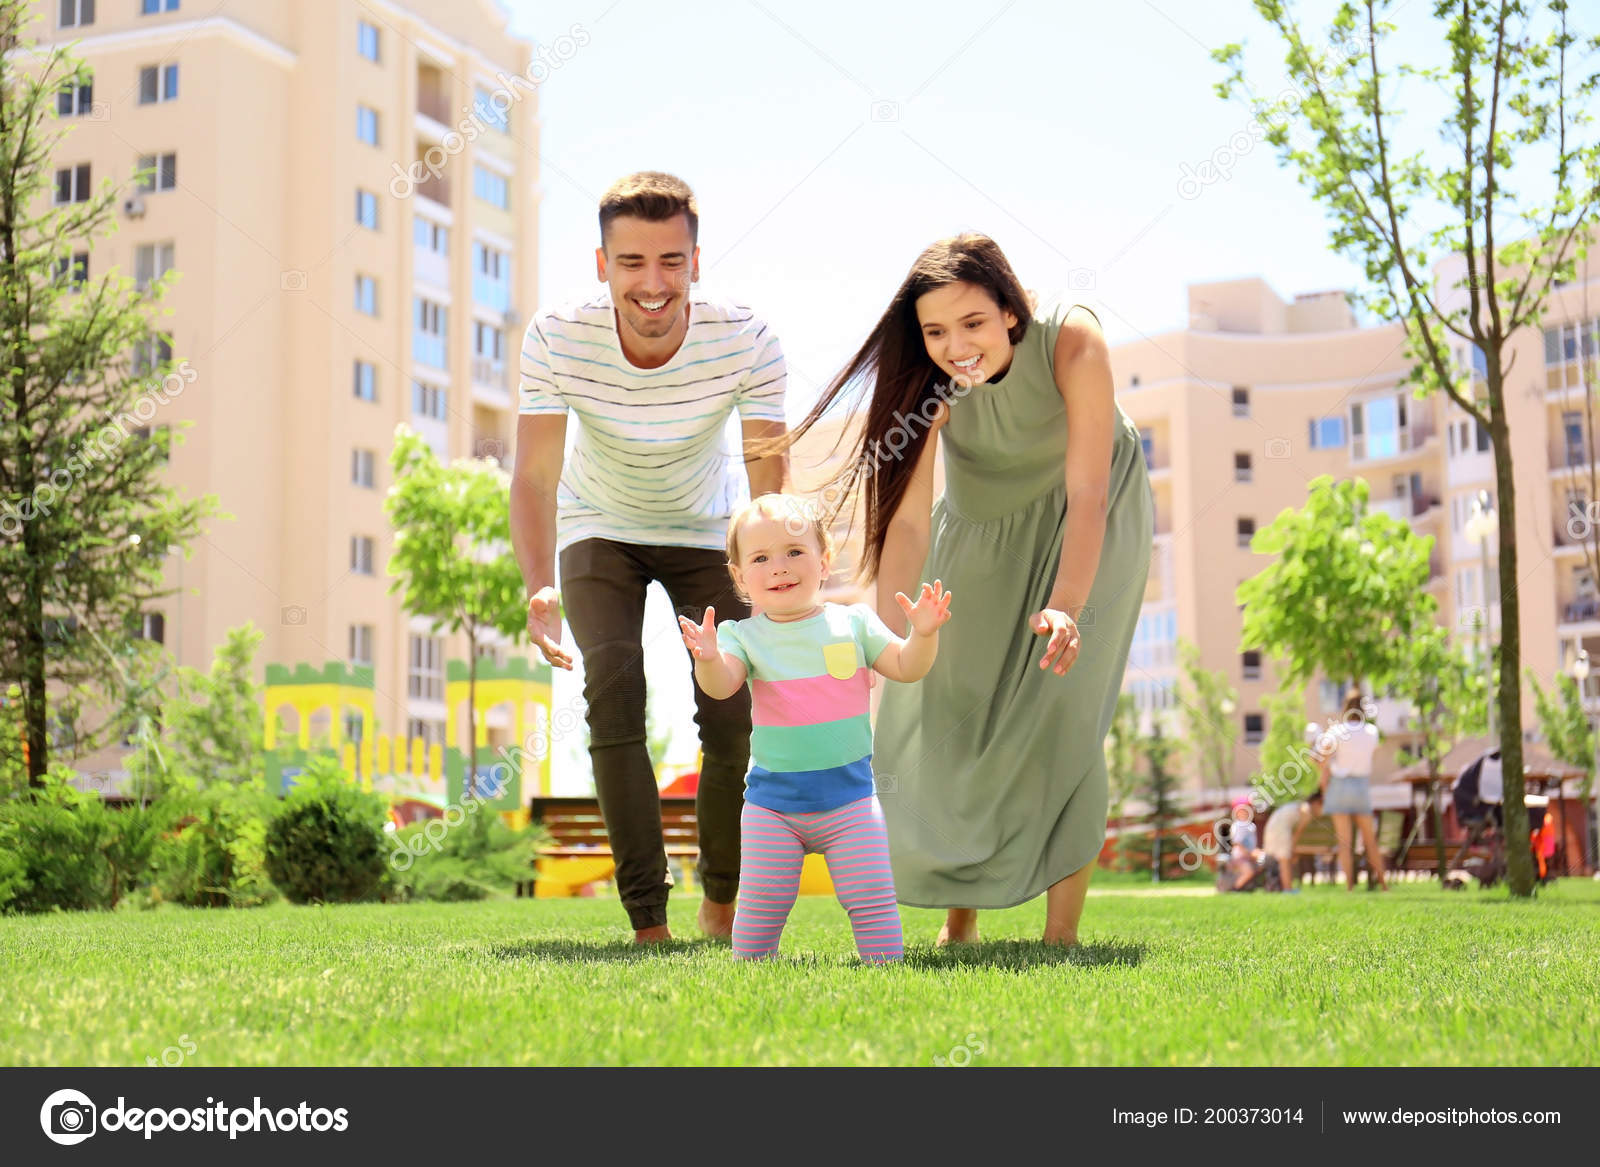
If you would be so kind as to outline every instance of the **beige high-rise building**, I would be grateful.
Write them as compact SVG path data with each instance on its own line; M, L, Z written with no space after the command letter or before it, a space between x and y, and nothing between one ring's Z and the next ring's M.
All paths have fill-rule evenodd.
M1304 294L1287 303L1259 278L1190 285L1188 328L1117 346L1112 355L1119 402L1142 431L1156 501L1155 554L1124 687L1146 715L1179 708L1178 638L1196 643L1203 667L1222 671L1240 695L1233 784L1248 783L1267 724L1261 698L1280 684L1272 662L1239 650L1242 615L1234 590L1265 563L1249 549L1250 537L1284 509L1303 506L1309 481L1321 475L1367 479L1372 504L1435 539L1428 585L1456 639L1480 660L1483 612L1498 644L1500 610L1496 547L1471 537L1474 501L1483 490L1501 522L1488 433L1442 393L1420 401L1402 384L1408 364L1399 325L1360 329L1342 291ZM1595 527L1589 478L1592 449L1579 381L1582 356L1600 348L1600 266L1592 260L1573 282L1554 290L1542 333L1527 328L1512 340L1506 398L1512 437L1520 579L1522 664L1547 687L1583 646L1600 663L1600 595L1578 542ZM1376 767L1379 775L1393 771L1397 749L1412 738L1406 702L1380 698L1376 718L1385 739ZM1307 716L1320 719L1338 710L1339 686L1324 679L1308 693ZM1455 340L1453 356L1463 370L1481 361L1469 343ZM1532 698L1524 686L1524 731L1538 729ZM1599 711L1600 678L1590 677L1586 692ZM1460 263L1438 272L1444 287L1459 276ZM1182 765L1191 785L1201 780L1191 758Z
M169 559L167 580L178 592L146 616L146 634L163 640L182 664L204 669L228 629L250 621L266 633L257 664L340 661L373 666L377 718L383 731L443 739L445 660L466 658L465 638L431 637L426 623L406 615L385 574L393 537L383 509L395 428L404 422L423 434L440 457L510 456L514 442L516 353L537 297L538 85L563 58L507 35L507 18L491 0L235 0L220 8L189 0L45 0L33 31L44 47L68 41L93 72L91 84L60 96L61 123L71 128L56 156L58 202L147 168L153 175L120 206L118 234L96 241L87 259L91 279L114 268L142 282L175 271L155 347L186 363L193 376L150 424L188 427L170 459L170 479L187 495L215 493L229 518L210 523L187 560Z

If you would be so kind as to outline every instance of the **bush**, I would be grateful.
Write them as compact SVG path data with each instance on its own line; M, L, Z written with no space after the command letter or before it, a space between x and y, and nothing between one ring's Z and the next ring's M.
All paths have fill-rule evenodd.
M266 869L270 879L294 903L355 902L375 898L384 888L387 870L383 825L387 815L381 798L358 789L333 759L321 758L311 761L299 784L290 792L266 832Z
M152 852L168 815L161 807L111 808L98 795L79 791L69 783L74 773L64 766L52 766L41 788L23 791L0 802L0 911L29 913L56 910L87 910L113 907L147 878Z
M265 844L267 826L278 801L259 778L238 783L216 782L202 787L192 778L178 777L157 805L165 805L178 828L158 840L152 857L153 885L150 900L202 907L248 907L265 903L277 895L267 874Z
M398 899L448 901L482 899L511 893L517 883L531 880L536 852L548 839L548 833L536 825L513 831L495 813L469 806L450 808L458 816L453 825L449 817L411 824L392 836L389 862Z

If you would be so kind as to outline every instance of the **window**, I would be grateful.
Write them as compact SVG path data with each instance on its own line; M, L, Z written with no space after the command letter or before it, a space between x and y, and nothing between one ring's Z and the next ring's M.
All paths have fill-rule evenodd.
M139 158L137 168L140 172L139 189L148 192L172 190L176 187L176 160L174 152L164 154L143 156Z
M180 6L179 0L141 0L141 11L142 15L158 14L164 12L178 11Z
M1154 443L1153 430L1147 427L1140 427L1139 433L1140 442L1147 470L1154 469L1153 453Z
M175 244L171 242L160 243L140 245L135 249L135 282L139 291L147 290L175 266Z
M376 402L375 367L372 363L356 359L353 365L353 394L356 399L371 402Z
M1351 458L1356 461L1393 457L1414 447L1414 439L1409 427L1407 397L1401 393L1352 404L1351 409Z
M378 230L378 204L376 195L371 192L358 189L356 193L356 221L360 226L373 230Z
M509 132L509 121L507 113L510 107L510 98L505 90L491 91L482 86L476 86L474 111L484 123L504 133ZM500 103L494 100L496 96L500 96Z
M480 165L475 165L474 170L474 195L500 209L509 209L509 186L506 178Z
M358 20L358 51L359 55L375 63L380 61L379 42L379 31L377 27L364 20Z
M1237 483L1250 483L1252 479L1252 459L1250 454L1246 452L1237 452L1234 456L1234 478Z
M136 638L147 640L160 644L165 644L165 625L164 614L157 612L140 613L139 622L139 630L136 634Z
M1573 577L1576 596L1580 600L1596 598L1597 593L1596 584L1592 571L1586 567L1573 567Z
M442 256L448 256L448 227L416 215L414 219L414 243L420 249Z
M1234 386L1232 390L1232 417L1250 417L1250 396L1248 387Z
M474 321L474 356L491 360L497 363L503 359L503 330L480 321Z
M93 111L93 92L92 79L79 84L68 83L60 90L57 97L57 111L59 116L66 117L86 116Z
M139 71L139 104L151 104L175 100L178 96L178 64L143 66Z
M1264 739L1265 733L1265 718L1263 714L1255 713L1246 713L1243 718L1244 728L1243 740L1245 745L1252 746L1260 745Z
M472 292L474 302L504 313L509 307L511 256L479 241L474 241L472 260Z
M352 485L368 488L373 488L375 483L375 458L373 450L355 449L352 452Z
M57 205L87 201L90 196L91 170L89 162L74 166L57 169L55 173L55 201Z
M354 745L359 746L362 740L363 732L363 717L359 711L346 711L343 716L343 729L344 739Z
M350 570L361 575L374 575L373 563L374 557L374 540L367 536L350 536Z
M443 642L441 638L413 635L409 637L408 676L408 697L439 701L444 699Z
M374 661L373 648L375 630L374 626L366 624L353 624L349 628L348 662L353 665L372 665Z
M1589 460L1584 438L1583 413L1578 411L1564 411L1563 416L1563 431L1565 439L1567 467L1585 465Z
M157 334L135 345L131 364L133 376L145 376L153 373L171 361L172 354L171 339L168 334Z
M1241 653L1241 677L1245 680L1258 680L1262 677L1261 655L1259 651L1252 650Z
M79 27L93 24L95 17L95 0L59 0L58 13L58 25L62 28Z
M1309 425L1310 447L1314 449L1342 448L1346 444L1345 431L1345 420L1342 416L1311 419Z
M414 320L413 357L416 361L439 368L447 368L447 347L446 342L447 310L440 304L419 295L414 302Z
M1244 549L1249 549L1256 529L1254 519L1241 517L1237 521L1236 529L1238 546Z
M370 276L358 274L355 278L354 289L354 306L357 311L370 316L377 316L377 303L376 282L374 278Z
M69 285L72 291L80 291L88 279L89 252L73 252L70 258L64 256L56 261L56 278L59 283Z
M437 421L445 421L447 417L447 391L443 388L432 386L415 380L412 385L412 410L415 415Z
M435 744L443 745L445 736L445 722L427 719L410 718L407 721L407 738L412 741L421 740L426 748ZM409 764L408 758L405 764Z
M357 135L359 140L364 143L375 147L379 145L378 111L364 105L358 104L357 113Z
M1325 712L1334 711L1342 708L1344 688L1339 682L1328 679L1321 679L1318 683L1318 698L1321 710Z

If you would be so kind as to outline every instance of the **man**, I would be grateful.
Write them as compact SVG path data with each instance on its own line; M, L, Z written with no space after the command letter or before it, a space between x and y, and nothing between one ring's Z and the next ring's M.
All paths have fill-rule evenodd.
M783 490L786 463L782 455L756 458L757 444L784 434L785 364L777 338L749 309L692 295L698 277L697 202L689 186L668 173L640 172L617 181L600 200L597 272L606 289L582 305L537 313L524 334L516 456L510 496L511 536L528 593L528 634L553 666L571 669L571 657L559 644L562 613L583 656L593 778L616 862L616 881L638 944L670 939L665 908L671 884L662 836L658 790L646 743L646 694L642 632L647 587L653 579L664 585L677 613L701 622L708 605L722 618L746 618L750 611L734 590L725 559L726 532L737 484L722 433L731 410L738 408L751 497ZM697 797L702 901L698 923L707 936L730 936L738 882L740 820L751 727L749 690L716 702L694 687L703 758ZM580 422L572 459L563 461L568 410ZM559 557L561 592L558 600L554 567Z

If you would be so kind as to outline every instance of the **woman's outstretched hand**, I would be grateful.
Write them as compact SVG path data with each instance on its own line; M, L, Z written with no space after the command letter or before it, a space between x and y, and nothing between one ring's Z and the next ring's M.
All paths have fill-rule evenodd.
M1051 668L1058 675L1063 677L1076 661L1081 645L1081 637L1077 624L1066 612L1055 609L1047 608L1034 614L1029 620L1030 628L1035 634L1049 637L1044 656L1040 663L1041 668Z
M949 604L953 594L944 591L941 581L936 580L932 586L923 583L917 600L914 604L904 592L897 592L895 598L906 615L913 633L924 636L930 636L950 618Z
M680 629L685 646L696 660L712 660L718 658L719 652L714 607L708 606L705 612L703 624L697 624L686 617L679 616Z

